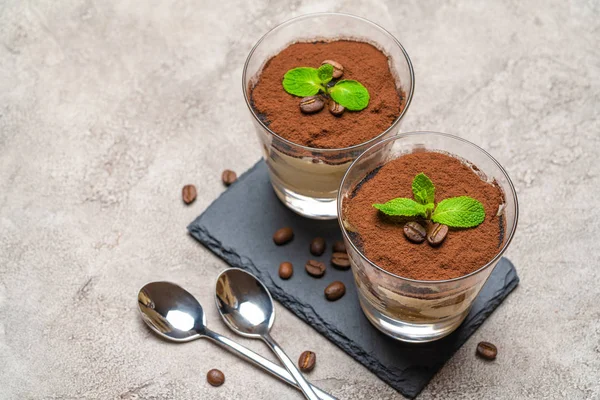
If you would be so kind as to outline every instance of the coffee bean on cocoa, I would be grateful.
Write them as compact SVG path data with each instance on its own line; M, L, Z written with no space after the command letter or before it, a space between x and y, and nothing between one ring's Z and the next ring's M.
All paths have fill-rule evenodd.
M292 228L288 227L284 227L276 231L273 236L273 240L276 245L281 245L285 244L289 242L293 239L294 235Z
M336 241L335 241L333 245L333 252L346 252L346 247L344 241L340 240Z
M308 274L312 276L317 278L321 277L325 274L326 270L326 265L321 262L314 260L310 260L306 263L305 268Z
M334 68L333 73L333 78L336 79L340 78L343 74L344 70L343 66L339 63L333 60L326 60L322 62L322 66L324 64L330 64Z
M315 366L316 362L316 355L314 352L310 351L304 351L300 356L298 360L298 365L299 369L303 372L309 372L313 370Z
M222 176L222 181L226 187L237 181L237 174L233 171L228 169L223 171Z
M331 114L335 116L340 116L344 113L345 109L343 106L331 99L328 102L328 108Z
M314 113L320 111L324 108L325 102L322 96L318 95L313 96L305 97L300 100L300 108L303 113Z
M446 237L448 233L449 228L445 225L436 223L429 225L427 232L427 240L432 246L436 246L442 243Z
M406 237L411 241L415 243L421 243L426 240L427 233L426 229L420 224L416 222L412 221L413 222L407 222L404 226L403 230Z
M215 386L220 386L224 383L225 379L223 372L217 369L211 369L207 374L207 380L210 385Z
M476 354L482 358L488 360L493 360L496 358L497 354L497 349L495 345L491 343L483 341L479 343L478 344L476 350Z
M195 186L191 184L187 184L189 185L185 185L182 189L182 198L185 204L191 204L196 199L197 195L197 191Z
M346 290L345 286L342 282L338 281L335 281L326 287L324 291L327 300L332 301L338 300L340 298L345 294Z
M279 267L279 274L280 278L288 280L293 274L293 267L292 263L288 262L282 262Z
M310 244L310 253L316 256L320 256L325 252L326 248L326 244L325 239L321 238L322 237L318 237L314 239L313 239Z
M350 263L350 259L347 253L343 252L333 252L331 260L331 264L336 268L345 270L349 268L351 264Z

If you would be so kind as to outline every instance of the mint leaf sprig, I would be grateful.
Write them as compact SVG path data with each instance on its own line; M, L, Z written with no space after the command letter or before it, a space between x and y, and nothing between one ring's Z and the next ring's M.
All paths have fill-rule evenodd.
M437 223L456 228L469 228L478 226L485 220L485 211L481 202L468 196L454 197L442 200L436 206L434 202L435 198L435 188L432 181L423 173L419 173L413 180L412 185L413 195L416 200L405 198L396 198L382 204L373 204L373 207L388 215L394 216L417 217L422 217Z
M282 83L285 91L296 96L303 97L314 96L321 92L330 97L336 102L349 110L355 111L359 111L367 107L370 99L369 91L359 82L355 80L338 80L333 86L329 85L334 75L334 66L328 63L323 63L319 68L305 67L300 67L289 70L284 76Z

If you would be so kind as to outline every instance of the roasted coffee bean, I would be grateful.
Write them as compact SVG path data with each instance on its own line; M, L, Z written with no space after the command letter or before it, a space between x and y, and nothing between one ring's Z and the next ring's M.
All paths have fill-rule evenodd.
M293 274L293 267L292 263L288 262L282 262L279 267L279 274L280 278L288 280Z
M211 369L207 374L207 380L210 385L215 386L221 386L225 381L225 377L222 371L221 371L217 369Z
M335 267L339 269L347 269L351 266L350 261L348 254L344 252L333 252L331 260L331 264Z
M448 233L449 228L445 225L436 223L429 225L427 232L427 240L432 246L436 246L442 243L446 237Z
M274 233L273 238L274 243L278 245L282 245L287 243L293 239L294 235L292 228L288 227L285 227L278 230Z
M333 252L346 252L346 247L344 241L340 240L336 241L335 241L333 245Z
M497 354L497 349L495 345L491 343L483 341L479 343L478 344L476 350L476 354L481 357L487 360L493 360L496 358Z
M416 222L407 222L404 226L403 230L406 237L411 241L415 243L422 243L426 239L427 233L426 229L420 224Z
M305 268L308 274L314 277L321 277L325 274L326 270L326 268L325 264L315 260L310 260L306 263Z
M314 95L316 96L311 96L302 98L300 102L300 108L303 113L314 113L320 111L324 108L325 102L322 96L318 95Z
M322 237L317 237L311 241L310 248L310 253L316 256L320 256L325 252L326 248L326 244L325 239L321 238Z
M340 78L343 74L344 69L342 65L339 63L335 61L331 60L326 60L322 62L322 66L324 64L330 64L334 68L333 73L333 78L336 79Z
M225 185L228 186L235 182L237 179L237 175L234 171L228 170L224 170L222 174L222 180Z
M343 296L345 294L346 290L345 286L342 282L338 281L335 281L326 287L324 291L326 299L332 301L333 301L337 300Z
M298 360L298 365L299 369L303 372L309 372L313 370L315 366L316 362L316 355L314 352L310 351L304 351L300 356Z
M344 113L345 109L343 106L331 99L328 102L328 108L331 114L335 115L336 116L340 116Z
M185 185L182 189L182 198L185 204L190 204L196 199L197 195L196 187L194 185L188 184L189 185Z

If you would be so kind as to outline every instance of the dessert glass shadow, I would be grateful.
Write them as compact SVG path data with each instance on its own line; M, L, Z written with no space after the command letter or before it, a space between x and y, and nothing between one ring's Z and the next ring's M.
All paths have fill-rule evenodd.
M315 219L335 219L337 215L337 196L340 183L350 164L365 150L375 143L398 132L403 118L412 99L414 87L414 73L410 59L401 44L387 31L375 24L359 17L335 13L319 13L301 16L287 21L276 27L262 37L250 52L244 67L242 80L244 96L263 150L263 154L269 169L270 180L276 194L285 205L300 215ZM258 113L253 104L252 91L259 81L260 75L267 61L291 44L301 42L330 41L342 39L369 43L385 54L398 91L405 94L404 105L396 119L384 130L375 134L368 140L361 143L341 148L320 148L298 144L286 139L270 129L269 123L264 116Z
M426 342L439 339L453 332L464 320L478 294L512 240L518 221L518 206L516 193L510 178L500 164L481 148L465 140L448 134L428 132L414 132L403 134L383 140L362 153L349 168L341 183L338 199L338 219L348 251L362 309L370 322L382 332L398 340L409 342ZM389 272L390 266L383 268L383 261L378 265L366 256L359 229L350 223L349 214L350 204L361 188L380 171L380 167L403 156L419 152L441 153L459 160L484 181L494 185L502 192L503 202L497 211L491 210L493 218L499 217L498 251L489 261L476 265L472 272L452 279L436 280L424 280L412 279ZM415 262L396 258L395 263ZM391 257L395 249L391 245L388 253ZM422 268L427 268L427 260L422 260ZM425 243L414 246L429 246ZM406 239L399 235L398 240ZM407 182L409 189L412 182Z

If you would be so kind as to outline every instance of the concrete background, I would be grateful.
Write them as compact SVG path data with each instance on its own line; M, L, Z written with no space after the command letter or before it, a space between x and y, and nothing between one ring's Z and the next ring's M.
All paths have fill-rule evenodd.
M519 270L522 284L420 394L420 399L539 399L600 399L600 255L598 250L600 179L600 3L596 1L432 1L374 2L366 1L190 1L0 0L0 399L301 399L298 393L205 340L179 346L160 341L144 326L136 310L136 291L147 281L166 279L180 283L200 299L215 330L233 336L220 321L212 304L213 279L226 265L186 235L185 227L223 191L219 173L227 167L242 173L261 156L240 90L242 65L253 43L274 24L303 13L328 10L349 12L369 18L393 32L407 48L416 70L416 93L402 130L428 129L458 134L486 148L507 168L517 187L521 206L519 229L508 254ZM342 399L396 399L400 395L279 305L273 334L293 359L308 347L318 352L318 366L309 379ZM490 364L474 357L475 344L482 339L497 343L500 356ZM188 182L198 185L199 199L189 208L181 204L180 188ZM222 368L228 381L220 388L209 387L204 376L210 368ZM263 344L235 338L267 355Z

